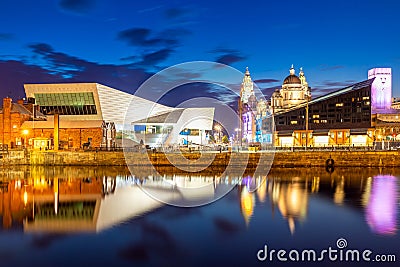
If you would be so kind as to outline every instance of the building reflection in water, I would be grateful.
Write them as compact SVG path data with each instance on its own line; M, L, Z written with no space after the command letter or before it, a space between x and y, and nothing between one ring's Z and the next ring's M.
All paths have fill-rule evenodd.
M361 214L365 211L365 219L372 232L379 234L395 234L397 230L397 202L399 198L397 177L388 175L369 176L365 178L361 176L352 177L345 174L334 174L321 173L303 174L296 172L283 171L268 176L246 177L242 178L232 175L228 177L189 175L165 175L147 174L139 176L133 176L129 174L115 174L109 175L92 173L87 175L76 173L72 175L46 170L36 170L28 174L21 172L11 176L3 176L0 180L0 213L3 229L22 227L25 232L98 232L135 217L141 216L166 204L150 197L147 193L152 190L164 199L170 199L184 203L215 198L219 188L237 184L240 210L247 226L249 226L256 210L256 199L261 203L271 203L272 217L277 209L287 222L289 231L293 234L298 223L306 220L310 194L318 194L338 205L351 206ZM143 193L143 188L149 191ZM258 208L266 207L261 204Z
M397 188L397 178L393 176L389 175L378 175L373 178L372 185L370 180L369 182L370 188L365 189L369 194L369 201L365 209L367 222L373 232L378 234L391 235L397 233L397 201L399 198Z
M255 205L255 200L254 193L249 191L247 187L246 186L242 188L240 196L240 206L242 214L243 217L247 226L248 226L251 218L252 217Z
M276 206L278 208L282 216L287 220L290 232L294 234L296 221L304 221L307 215L308 201L308 180L301 179L298 177L282 180L278 178L271 178L261 177L253 178L249 176L243 178L241 185L238 187L240 192L240 205L242 214L246 224L248 226L253 215L256 204L255 198L253 190L256 190L257 197L260 202L265 202L267 195L269 195L272 203L272 210L274 211ZM313 179L313 185L312 190L317 190L319 186L319 179Z

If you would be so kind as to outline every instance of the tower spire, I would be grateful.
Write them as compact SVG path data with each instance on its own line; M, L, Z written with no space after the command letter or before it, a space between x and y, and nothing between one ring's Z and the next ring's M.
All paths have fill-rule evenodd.
M290 70L290 75L295 75L295 70L293 65L292 63Z
M246 103L248 102L248 98L252 95L254 95L253 86L253 84L248 67L246 67L246 70L241 87L241 91L240 95L241 97L242 103Z

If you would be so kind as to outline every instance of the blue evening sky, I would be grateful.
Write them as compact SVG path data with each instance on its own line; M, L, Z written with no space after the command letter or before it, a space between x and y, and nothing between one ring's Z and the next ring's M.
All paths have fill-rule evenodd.
M27 1L1 0L0 7L0 96L24 97L23 84L49 82L99 82L125 91L134 92L139 85L151 75L165 67L188 61L203 60L224 63L243 71L248 65L253 78L266 94L270 94L273 88L281 85L292 63L297 70L303 68L315 96L366 79L369 67L392 67L394 96L400 96L400 53L399 14L400 2L384 0L378 1L300 1L190 1L186 1L58 0ZM217 89L203 91L219 98ZM171 100L170 105L178 104Z

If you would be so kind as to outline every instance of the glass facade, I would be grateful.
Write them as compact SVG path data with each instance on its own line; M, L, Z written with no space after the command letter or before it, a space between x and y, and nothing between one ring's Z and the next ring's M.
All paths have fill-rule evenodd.
M66 115L96 115L97 111L93 94L92 92L79 92L75 93L35 93L35 98L36 104L40 105L40 110L44 115L48 115L56 113Z

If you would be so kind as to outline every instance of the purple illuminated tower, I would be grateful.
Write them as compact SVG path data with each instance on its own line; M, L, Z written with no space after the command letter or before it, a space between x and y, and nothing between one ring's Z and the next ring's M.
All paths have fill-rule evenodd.
M371 104L372 112L375 113L379 110L380 112L385 110L389 110L391 106L392 90L392 81L391 68L373 68L368 71L368 79L376 78L372 84L371 89Z

